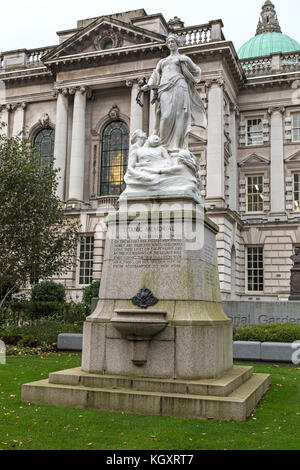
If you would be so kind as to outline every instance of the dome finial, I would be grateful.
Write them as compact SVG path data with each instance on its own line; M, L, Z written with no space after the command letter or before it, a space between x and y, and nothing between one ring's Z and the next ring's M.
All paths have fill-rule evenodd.
M270 0L266 0L262 8L262 10L261 14L257 28L256 35L257 35L270 32L270 33L275 32L281 33L282 32L280 26L277 16L274 4Z

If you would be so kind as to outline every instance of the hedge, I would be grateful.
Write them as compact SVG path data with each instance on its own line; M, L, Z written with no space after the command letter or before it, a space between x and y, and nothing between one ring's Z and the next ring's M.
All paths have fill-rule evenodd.
M262 325L254 325L238 327L234 333L234 341L247 341L270 342L281 342L292 343L297 340L300 340L300 324L288 323L272 323L274 324Z
M43 319L31 324L20 326L13 326L15 325L0 329L0 338L6 345L19 345L33 347L45 345L50 346L55 346L57 341L58 334L63 333L82 333L82 325L78 325L63 323L59 321Z
M95 298L99 296L100 281L94 281L93 283L89 285L84 289L83 298L83 302L88 303L86 304L91 305L92 298Z
M43 302L22 301L18 302L13 302L7 303L5 309L1 314L0 323L12 323L18 324L30 321L34 321L43 318L49 318L49 317L69 323L76 322L83 322L90 311L90 307L84 303L78 303L72 302L68 303L52 302Z

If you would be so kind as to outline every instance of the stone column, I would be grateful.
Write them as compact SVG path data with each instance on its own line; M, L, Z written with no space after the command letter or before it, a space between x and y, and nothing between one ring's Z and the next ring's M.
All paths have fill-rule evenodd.
M238 109L236 105L230 105L230 128L231 148L232 154L229 160L229 187L230 185L229 194L229 206L231 210L236 211L238 210L238 179L237 162L238 142L237 123L236 121L239 115Z
M139 129L143 129L143 109L136 101L137 94L140 90L140 85L142 85L145 83L141 80L135 79L126 81L126 86L131 88L131 97L130 120L130 135L132 135L135 130ZM143 101L143 96L142 99Z
M84 85L79 88L69 90L71 94L75 94L74 99L72 134L70 166L69 196L67 201L83 202L84 177L85 149L85 128L86 106L86 101L88 90Z
M17 136L19 134L24 130L25 116L25 112L26 104L27 103L23 102L21 103L13 104L12 107L13 111L14 109L13 129L13 136Z
M279 216L285 216L285 189L284 166L283 130L283 115L285 110L284 107L275 107L268 110L271 117L271 168L270 172L271 190L271 210L270 217Z
M207 151L207 173L206 196L206 202L208 206L213 205L220 207L224 207L225 203L225 188L224 175L225 171L224 166L224 80L221 78L207 82L208 94L208 110Z
M60 169L57 191L57 195L61 200L65 200L65 178L66 164L67 152L68 108L68 88L56 90L54 92L57 97L56 120L55 138L54 153L54 164L55 168Z
M2 134L6 135L4 136L9 136L9 117L11 109L11 105L10 104L6 104L1 107L0 106L1 113L1 117L0 122L5 124L5 126L3 129Z

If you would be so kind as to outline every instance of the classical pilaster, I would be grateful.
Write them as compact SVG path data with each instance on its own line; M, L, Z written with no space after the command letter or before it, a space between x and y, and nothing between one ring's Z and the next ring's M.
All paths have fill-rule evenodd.
M143 128L143 108L137 103L136 98L140 90L140 88L144 83L143 79L132 79L126 81L126 86L131 88L131 97L130 120L130 135L132 135L135 130Z
M224 104L224 88L225 84L222 78L207 81L206 85L208 89L208 109L207 150L207 175L206 198L206 202L208 206L213 205L217 207L224 207L225 203L225 185L224 178L225 174L224 161Z
M0 122L4 124L5 125L1 132L6 136L10 135L9 134L9 117L11 110L11 105L7 103L7 104L2 105L0 106L1 116Z
M15 103L11 105L13 112L14 110L13 123L13 131L12 136L16 136L21 133L24 129L25 119L25 114L26 104L27 103L24 102L20 103Z
M238 180L237 161L238 143L237 120L239 115L239 111L237 106L232 104L230 107L230 111L229 124L231 143L231 157L228 164L229 168L229 187L230 185L229 194L229 208L234 211L238 211Z
M83 202L84 178L85 148L86 101L89 91L88 87L82 86L81 87L71 88L69 90L70 94L74 94L73 123L72 130L71 156L70 161L70 169L69 192L68 201Z
M271 122L271 168L270 172L271 188L271 208L270 217L285 216L285 192L284 169L284 158L283 135L283 116L285 111L284 107L271 107L268 111Z
M66 167L67 151L68 117L68 106L69 104L68 91L68 88L58 89L54 91L54 95L57 96L56 121L55 139L54 154L54 167L60 170L58 182L57 193L58 197L62 200L65 200L65 177Z

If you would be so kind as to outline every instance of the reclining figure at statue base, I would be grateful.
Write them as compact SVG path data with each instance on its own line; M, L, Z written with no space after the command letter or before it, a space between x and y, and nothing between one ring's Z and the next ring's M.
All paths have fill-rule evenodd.
M129 156L128 168L124 180L126 184L126 188L121 197L139 195L140 194L147 195L180 193L192 193L197 199L201 199L201 180L196 157L188 150L180 149L169 152L161 145L161 139L156 135L151 135L148 139L144 131L138 130L133 133L131 142L132 144Z

